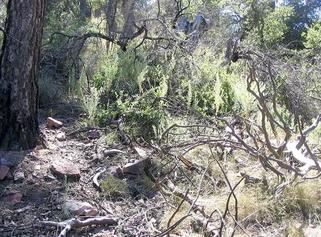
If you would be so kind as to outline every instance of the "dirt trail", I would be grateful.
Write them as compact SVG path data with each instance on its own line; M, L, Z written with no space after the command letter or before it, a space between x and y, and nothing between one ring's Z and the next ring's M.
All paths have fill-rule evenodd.
M111 215L118 218L120 222L115 226L88 227L80 229L76 232L71 232L66 236L149 236L157 233L156 229L164 206L164 202L161 195L155 192L147 197L145 192L137 192L137 185L133 196L133 181L130 196L110 197L104 197L93 185L93 177L103 168L123 165L138 157L130 148L117 143L110 147L106 146L104 133L100 130L88 130L84 132L77 132L75 125L79 124L76 118L57 117L65 124L61 129L49 129L42 125L41 132L46 147L40 146L26 154L18 165L11 169L6 179L0 182L0 206L1 210L0 221L0 236L58 236L62 228L53 227L41 224L41 221L55 221L59 222L75 217L66 212L64 205L67 200L82 201L91 204L98 212L98 216ZM62 179L52 172L51 165L58 163L66 163L71 164L71 169L79 167L80 177L79 181ZM111 157L104 155L104 150L114 148L124 151L127 155L119 154ZM22 194L21 201L18 195ZM73 132L73 136L67 135Z

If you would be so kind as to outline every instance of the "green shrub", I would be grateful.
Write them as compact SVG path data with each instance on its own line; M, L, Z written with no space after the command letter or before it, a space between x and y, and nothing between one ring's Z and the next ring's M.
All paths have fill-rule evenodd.
M129 191L128 186L126 182L122 180L109 175L102 181L100 185L102 190L102 195L106 197L112 198L123 197L129 196Z

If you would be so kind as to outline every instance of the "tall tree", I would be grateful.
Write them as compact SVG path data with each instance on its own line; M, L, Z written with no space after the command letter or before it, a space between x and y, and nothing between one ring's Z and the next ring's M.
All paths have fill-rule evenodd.
M86 19L91 17L91 11L92 11L90 6L88 2L86 1L88 0L79 0L79 6L81 18L84 22Z
M41 46L44 18L45 0L9 0L7 8L8 13L4 41L1 55L0 92L0 149L28 149L34 147L36 144L38 132L38 87L37 74L39 66L40 50Z

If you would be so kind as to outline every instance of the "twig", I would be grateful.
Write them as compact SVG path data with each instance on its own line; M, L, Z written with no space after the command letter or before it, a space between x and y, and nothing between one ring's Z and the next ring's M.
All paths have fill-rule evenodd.
M211 147L209 147L211 154L214 159L218 165L221 171L224 176L230 190L230 194L229 195L226 203L226 207L222 217L221 225L219 231L219 236L222 236L223 229L224 225L224 221L229 211L229 205L231 197L233 196L235 201L235 213L234 220L235 218L233 233L232 231L231 237L233 237L236 230L235 227L236 229L238 218L238 201L236 196L234 192L235 190L238 186L244 179L246 177L242 177L233 188L232 186L225 171L220 163L215 157Z
M169 219L167 223L167 228L169 228L171 224L171 222L175 216L179 211L183 204L186 200L185 198L186 198L189 192L189 189L188 189L185 194L184 198L183 198L178 206L172 215ZM168 234L169 236L169 233Z

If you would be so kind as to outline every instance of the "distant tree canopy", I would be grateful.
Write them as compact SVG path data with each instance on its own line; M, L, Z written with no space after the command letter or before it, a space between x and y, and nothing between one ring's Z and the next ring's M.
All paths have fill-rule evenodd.
M229 65L241 58L247 58L246 53L252 50L268 52L279 47L287 51L287 56L291 57L297 52L305 52L314 57L320 53L321 20L321 0L286 0L282 1L268 0L107 0L49 0L45 7L44 33L42 38L41 73L42 77L53 77L56 83L70 86L81 79L86 78L88 88L94 85L98 91L104 90L105 96L113 89L110 96L99 101L101 107L107 108L107 103L118 103L126 97L135 98L134 93L141 93L145 90L151 89L152 85L164 88L154 91L158 95L163 95L170 91L175 95L188 96L187 104L206 105L204 111L210 111L214 106L217 113L222 106L226 112L235 104L230 93L229 85L217 80L218 74L211 73L210 65ZM216 96L206 99L193 91L193 83L187 80L196 75L200 76L199 82L208 77L217 84L217 88L226 90ZM206 56L212 54L217 58L209 60L205 72L198 72L193 58L186 60L190 56L199 53L203 50ZM6 16L6 6L2 3L0 15L3 33L9 28L4 24L4 18L10 23L11 18ZM223 105L222 93L228 101L228 106ZM227 63L218 62L224 58ZM176 78L173 82L168 78ZM182 69L184 64L184 71L177 72ZM119 110L119 105L114 104Z
M294 48L304 48L303 40L304 41L303 35L312 24L316 21L321 19L321 1L317 0L310 0L306 1L300 0L285 0L285 5L293 8L293 13L287 21L287 25L290 30L287 31L285 35L284 41L286 44L290 44L289 47Z

